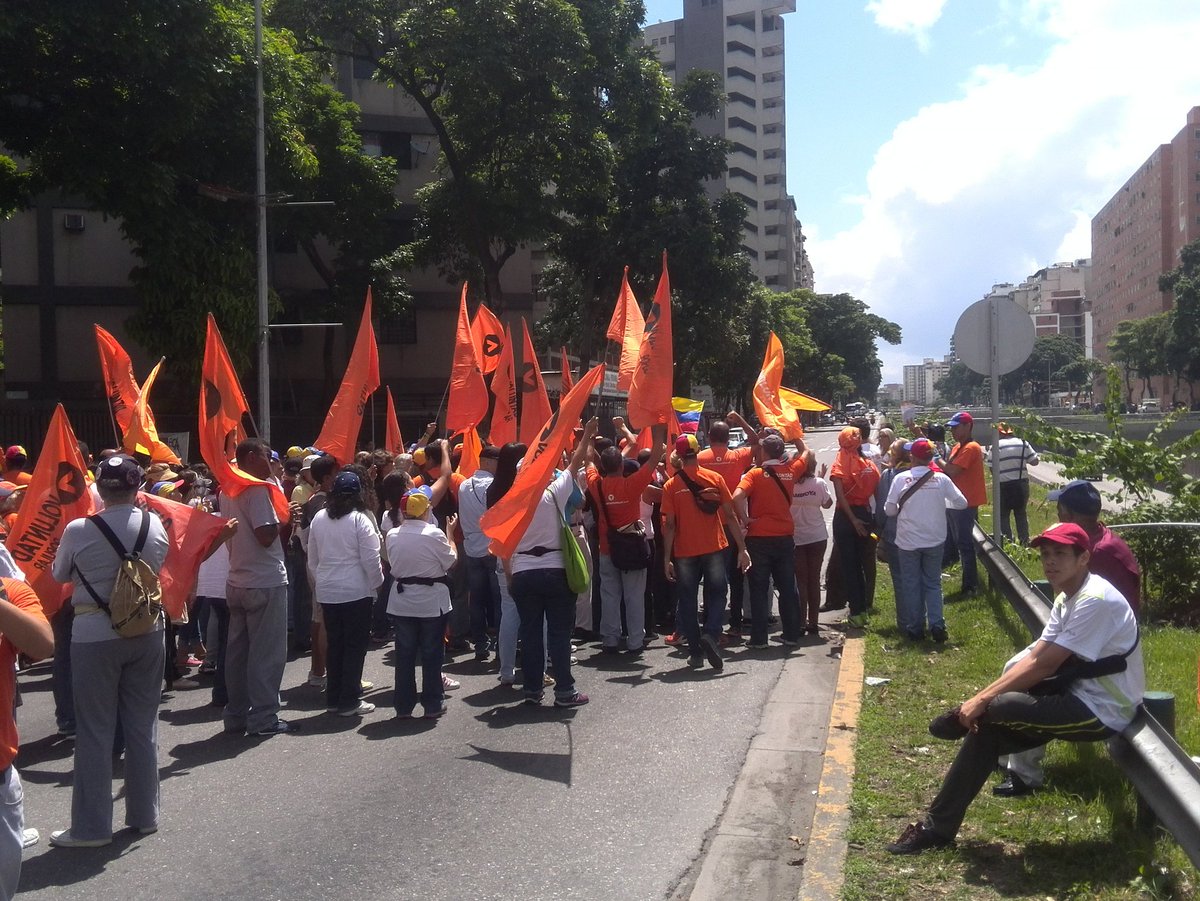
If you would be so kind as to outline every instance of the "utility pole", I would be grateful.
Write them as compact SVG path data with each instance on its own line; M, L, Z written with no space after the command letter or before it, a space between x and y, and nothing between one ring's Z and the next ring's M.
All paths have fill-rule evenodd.
M264 105L262 0L255 0L256 116L256 172L255 203L257 215L257 293L259 421L262 439L269 442L271 430L269 353L268 302L267 211L265 153L265 120Z

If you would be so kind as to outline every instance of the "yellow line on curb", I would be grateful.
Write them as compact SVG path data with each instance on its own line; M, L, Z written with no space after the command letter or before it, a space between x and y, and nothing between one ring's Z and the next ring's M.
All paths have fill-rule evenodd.
M855 748L864 674L864 638L848 638L845 643L829 721L829 727L817 802L807 848L803 880L798 895L799 901L831 901L838 898L844 881L844 866L847 847L845 836L850 817L849 806L853 781Z

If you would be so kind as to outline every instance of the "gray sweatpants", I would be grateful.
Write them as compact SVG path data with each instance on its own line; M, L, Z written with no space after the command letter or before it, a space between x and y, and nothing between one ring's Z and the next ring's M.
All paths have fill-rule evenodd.
M118 638L95 642L73 642L71 646L73 691L76 720L71 835L81 839L111 838L113 830L112 772L114 736L119 715L125 743L125 826L137 828L157 827L159 814L159 776L157 754L157 724L164 672L164 633L160 630L133 638Z
M11 765L0 774L0 901L9 901L17 894L22 862L24 820L23 813L23 790L21 781L15 767Z
M225 667L228 702L224 710L225 728L232 730L242 728L251 733L271 727L278 719L280 688L286 661L287 619L287 585L270 588L242 588L228 585L226 601L230 617Z

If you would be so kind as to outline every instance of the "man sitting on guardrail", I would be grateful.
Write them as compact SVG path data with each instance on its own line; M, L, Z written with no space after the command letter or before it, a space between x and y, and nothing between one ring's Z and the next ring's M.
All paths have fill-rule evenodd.
M1089 572L1091 541L1080 525L1057 522L1030 543L1039 550L1044 573L1056 594L1049 621L1038 639L998 679L958 707L934 719L929 730L936 738L965 739L937 795L922 821L910 824L887 851L897 854L912 854L953 844L968 807L995 768L999 756L1038 747L1055 738L1070 741L1099 741L1118 733L1131 723L1144 691L1144 677L1137 623L1129 604L1109 582Z

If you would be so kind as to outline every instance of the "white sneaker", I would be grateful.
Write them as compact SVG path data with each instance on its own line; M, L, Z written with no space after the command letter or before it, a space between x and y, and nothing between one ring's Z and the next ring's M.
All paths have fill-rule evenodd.
M337 712L339 716L346 717L360 716L368 714L374 711L377 707L372 703L364 701L360 701L357 707L347 710L340 710Z
M326 687L326 676L310 673L307 678L307 684L311 686L317 687L322 689Z
M26 849L37 845L40 840L40 832L35 828L24 828L22 834L22 847Z
M87 848L102 847L112 843L111 837L99 839L80 839L73 836L69 829L52 832L49 841L52 846L64 848Z
M442 682L444 691L452 691L460 688L462 683L444 674L442 676Z

